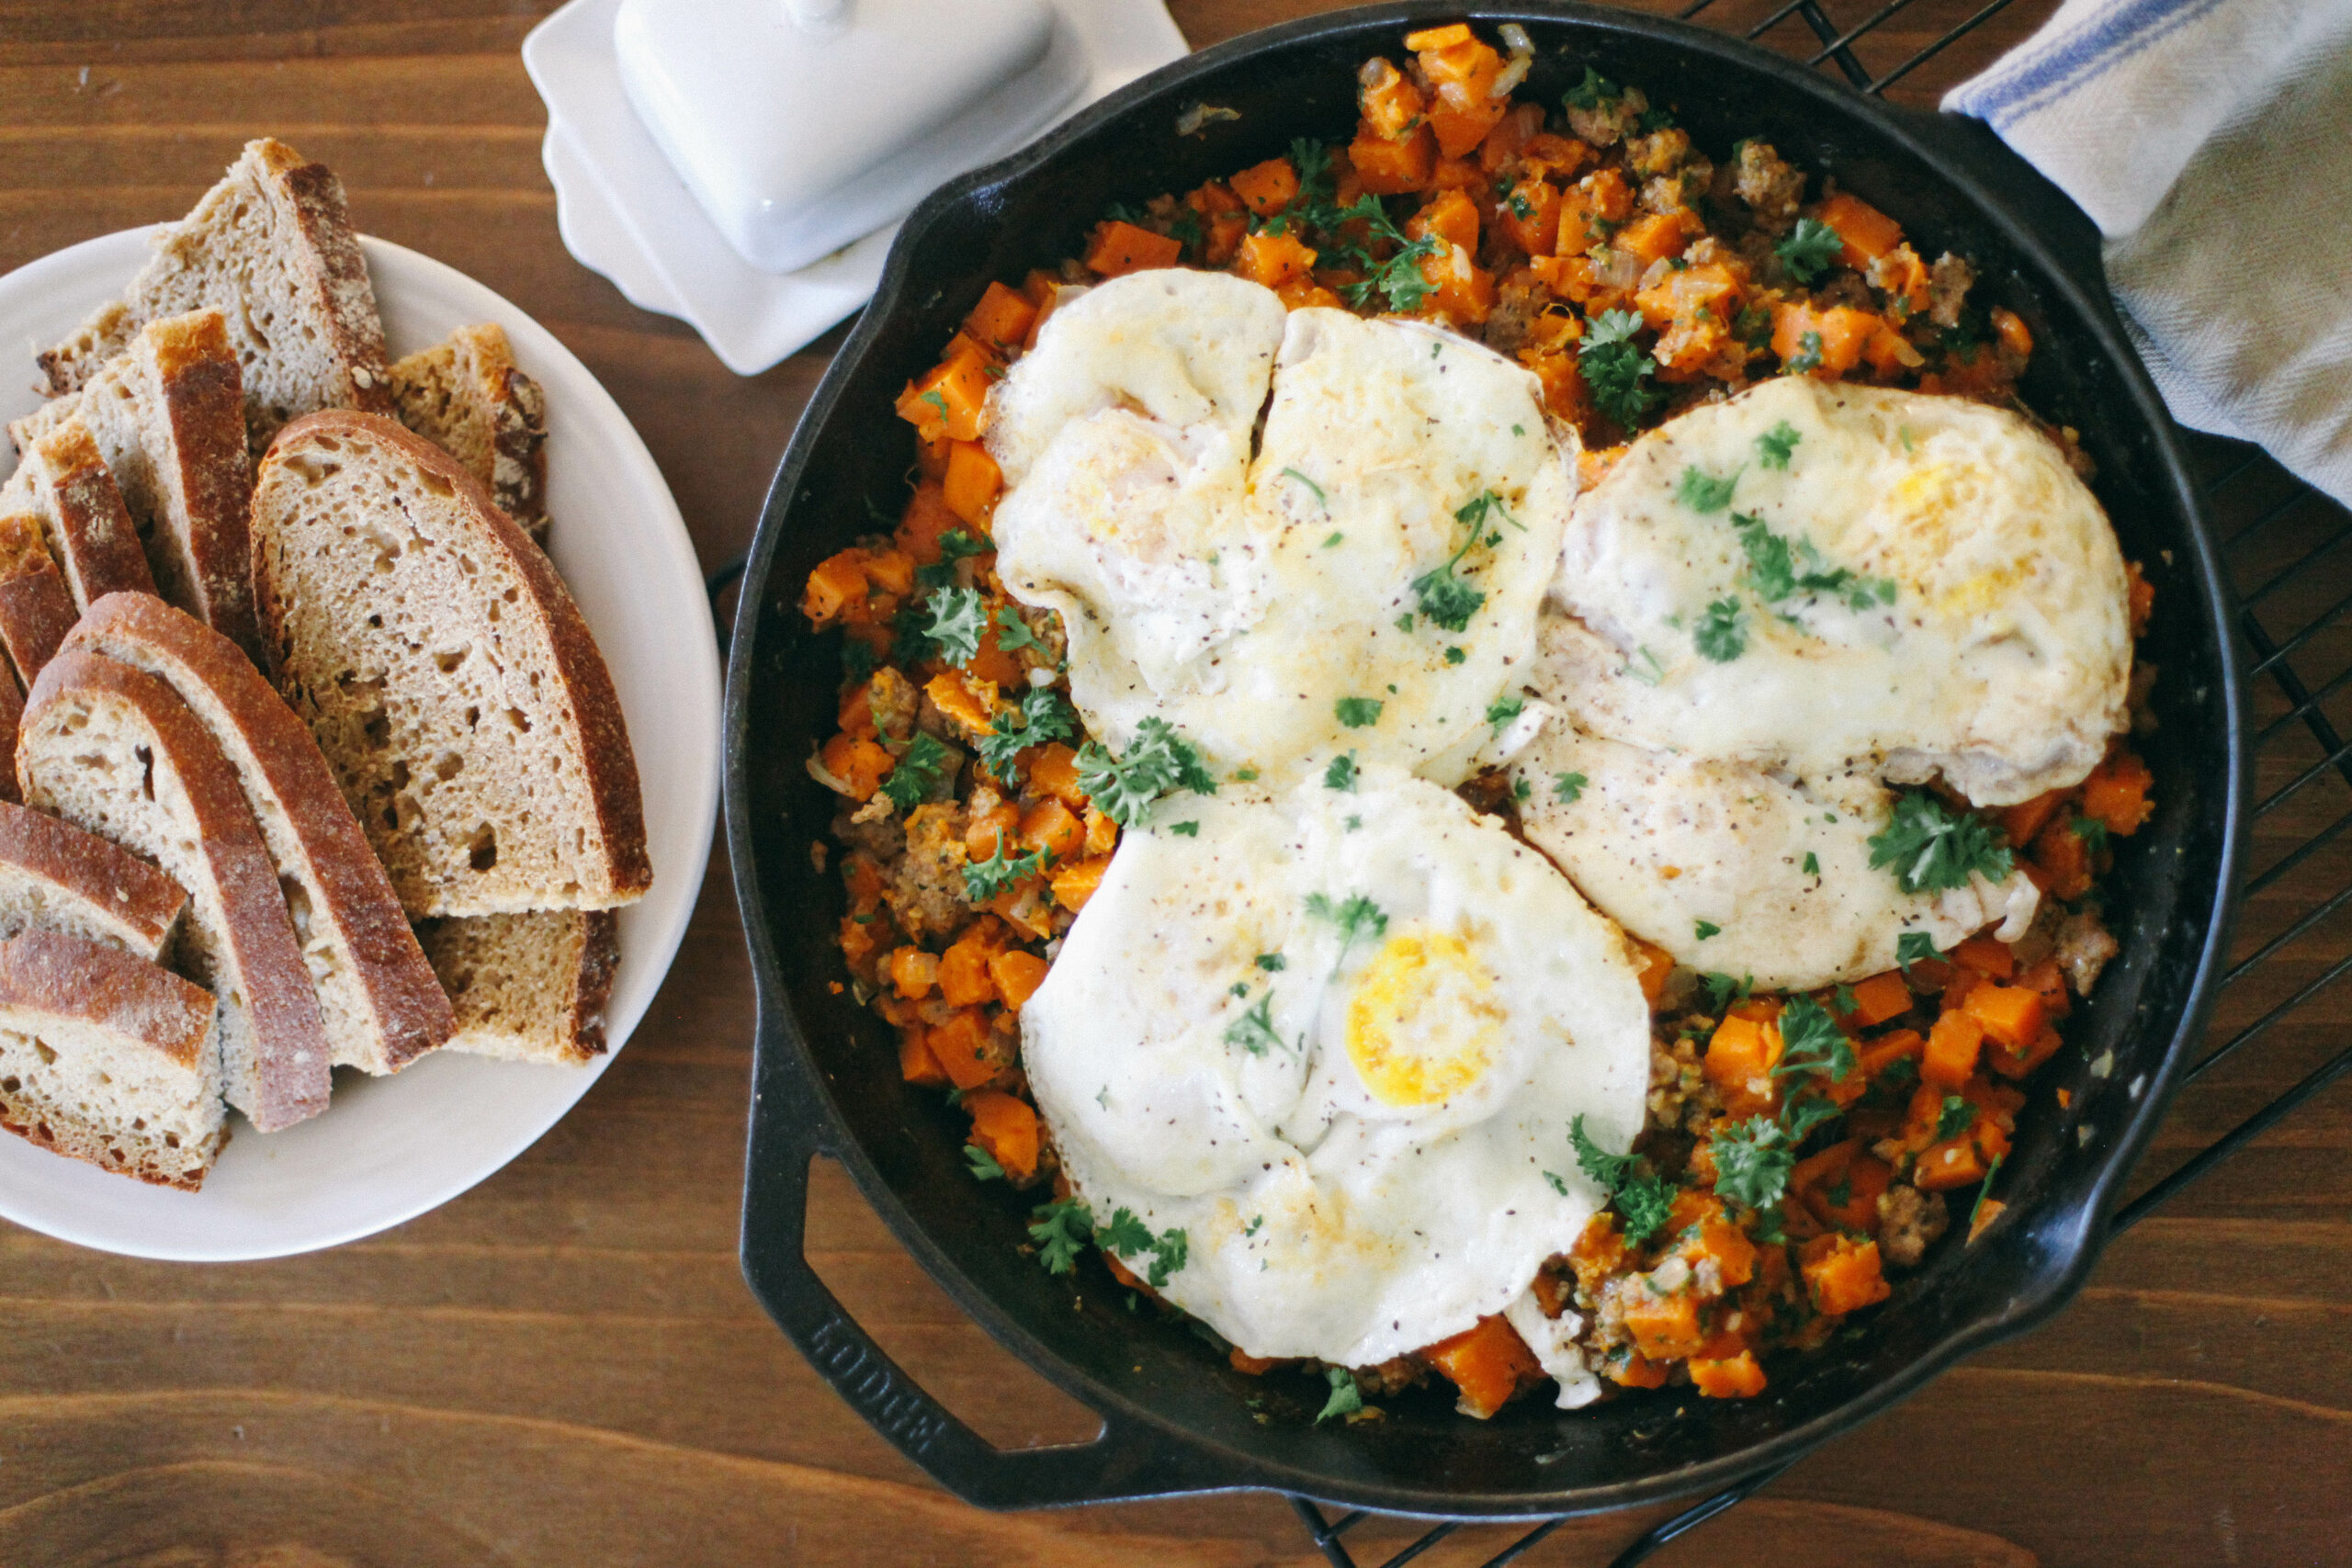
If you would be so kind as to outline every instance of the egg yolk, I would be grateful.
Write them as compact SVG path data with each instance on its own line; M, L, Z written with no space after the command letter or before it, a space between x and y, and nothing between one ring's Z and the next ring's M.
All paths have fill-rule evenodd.
M1348 1053L1363 1084L1378 1101L1395 1107L1439 1104L1477 1081L1497 1057L1503 1013L1492 996L1493 978L1459 936L1408 930L1391 937L1360 974L1348 1007L1347 1032Z

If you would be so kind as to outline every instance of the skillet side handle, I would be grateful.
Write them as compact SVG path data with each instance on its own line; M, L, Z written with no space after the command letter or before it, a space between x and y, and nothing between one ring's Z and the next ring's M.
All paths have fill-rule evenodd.
M819 1153L838 1157L845 1142L808 1078L808 1062L786 1027L771 1026L776 1011L763 995L741 1253L746 1280L769 1314L832 1389L914 1463L966 1501L993 1509L1055 1506L1201 1490L1226 1483L1200 1475L1145 1429L1113 1416L1089 1443L1024 1450L997 1450L908 1376L848 1314L807 1261L804 1249L810 1164Z
M1993 198L1992 206L2013 209L2049 247L2053 258L2089 298L2105 305L2111 301L2103 265L2101 237L2096 224L2064 191L2007 146L1984 121L1955 114L1889 105L1888 111L1942 159L1951 173L1976 185Z

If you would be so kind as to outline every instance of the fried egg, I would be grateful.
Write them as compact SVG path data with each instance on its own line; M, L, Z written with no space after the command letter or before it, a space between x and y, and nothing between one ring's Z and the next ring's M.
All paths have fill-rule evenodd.
M1523 831L1593 902L1634 933L1694 969L1749 977L1767 990L1802 990L1858 979L1894 967L1905 933L1924 931L1941 952L1997 920L2002 941L2022 936L2039 905L2038 888L2020 870L1996 884L1976 874L1965 887L1906 894L1886 869L1871 865L1870 838L1888 827L1894 796L1875 779L1850 772L1808 782L1774 774L1750 763L1677 756L1586 736L1555 720L1513 762L1526 797L1519 808Z
M1576 1117L1605 1149L1623 1151L1642 1124L1650 1052L1650 1013L1623 934L1585 903L1555 868L1443 789L1389 766L1374 766L1348 791L1310 782L1273 800L1182 797L1161 807L1157 825L1129 832L1022 1019L1023 1064L1069 1179L1093 1214L1097 1235L1151 1236L1167 1269L1162 1293L1251 1355L1368 1366L1463 1331L1521 1300L1544 1260L1569 1247L1604 1197L1578 1170L1569 1137Z
M1940 776L1978 806L2009 805L2081 781L2123 726L2131 654L2125 568L2109 522L2056 444L2018 415L1959 399L1781 377L1646 433L1574 508L1553 601L1574 623L1558 640L1545 688L1585 732L1660 751L1755 763L1815 781L1852 769L1903 783Z
M1006 478L993 524L999 577L1016 599L1059 611L1068 635L1071 696L1093 734L1122 750L1148 716L1173 723L1220 778L1255 779L1267 791L1318 773L1340 751L1458 784L1488 734L1487 707L1527 671L1540 606L1574 496L1573 434L1555 434L1532 374L1490 351L1434 327L1316 308L1287 312L1270 290L1227 275L1166 269L1105 282L1057 310L991 397L989 444Z

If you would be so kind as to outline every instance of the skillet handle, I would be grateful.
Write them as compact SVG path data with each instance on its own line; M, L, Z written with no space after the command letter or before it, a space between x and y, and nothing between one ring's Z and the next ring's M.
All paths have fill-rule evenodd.
M771 1025L782 1010L761 997L759 1043L741 1256L746 1280L773 1319L835 1392L919 1467L966 1501L989 1508L1030 1508L1156 1495L1236 1484L1238 1478L1206 1474L1183 1446L1117 1415L1105 1416L1103 1431L1089 1443L1023 1450L997 1450L909 1377L842 1307L808 1262L804 1253L809 1165L818 1153L840 1157L847 1142L810 1076L812 1070L789 1024Z

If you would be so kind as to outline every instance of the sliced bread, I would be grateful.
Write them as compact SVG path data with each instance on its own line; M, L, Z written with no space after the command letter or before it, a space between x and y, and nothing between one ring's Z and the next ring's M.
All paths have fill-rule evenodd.
M17 748L24 706L24 695L11 671L0 669L0 748L6 748L0 754L0 802L19 802L23 798L17 772Z
M47 546L59 565L77 609L105 593L121 591L154 592L154 581L123 495L90 427L70 408L35 432L20 422L13 428L23 460L0 492L0 510L26 513L39 519Z
M390 367L391 393L401 423L458 458L489 491L494 502L544 548L547 537L544 394L537 383L515 365L506 335L495 323L458 328L444 343L397 361Z
M383 1075L447 1041L454 1025L451 1006L403 916L393 891L310 733L237 646L187 614L150 596L120 593L93 604L65 644L144 671L166 682L205 727L237 776L276 868L317 993L334 1063Z
M59 818L17 805L0 803L0 938L15 937L31 931L54 931L116 945L154 963L166 961L188 897L168 875L114 844Z
M326 1108L330 1081L329 1051L318 1002L274 867L234 773L206 729L166 683L141 671L81 649L66 649L51 661L30 693L17 753L28 802L152 861L186 889L191 901L177 948L180 964L216 994L224 1093L264 1133L290 1125Z
M30 512L0 510L0 646L21 678L29 683L54 653L76 617L75 605L45 541L40 519Z
M616 907L642 896L651 878L636 766L614 684L582 615L548 562L457 460L388 419L326 412L288 425L261 466L253 512L256 604L278 689L315 735L411 918Z
M617 916L607 909L494 915L430 920L420 925L419 937L456 1010L456 1028L448 1050L513 1060L578 1065L605 1051L605 1014L618 959Z
M45 931L0 940L0 1127L57 1153L153 1183L192 1190L198 1189L225 1137L214 998L188 981L111 945Z
M370 281L336 176L283 143L266 137L247 143L238 160L185 218L158 235L155 254L131 283L123 299L102 309L71 337L37 356L54 395L76 392L152 321L208 307L222 310L242 370L242 391L251 451L258 456L282 423L322 407L390 412L382 330Z
M221 311L208 308L149 323L74 396L56 399L11 427L21 443L74 418L87 425L139 532L154 591L232 638L253 657L259 653L252 607L247 512L252 479L241 405L240 369Z

